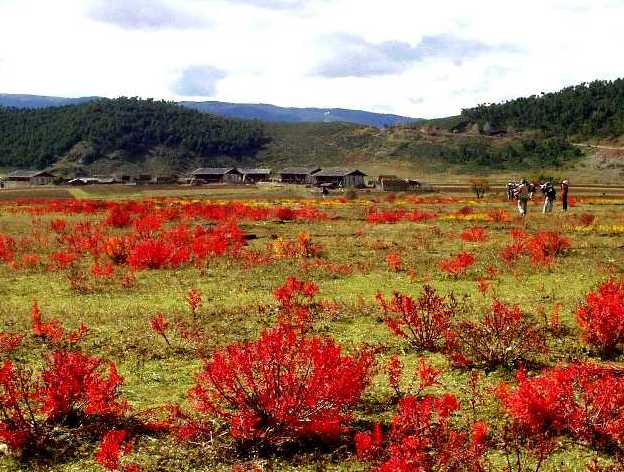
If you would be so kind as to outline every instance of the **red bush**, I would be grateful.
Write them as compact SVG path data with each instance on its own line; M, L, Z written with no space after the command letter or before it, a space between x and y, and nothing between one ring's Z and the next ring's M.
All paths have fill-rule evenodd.
M579 306L576 313L578 323L580 327L584 341L595 348L603 355L608 356L613 354L624 340L624 284L611 280L599 286L597 290L589 293L585 296L585 303Z
M447 348L454 362L459 365L482 365L489 368L500 366L512 367L518 362L524 360L531 360L538 354L546 351L545 337L541 330L524 316L518 306L508 306L495 300L490 310L479 323L471 320L464 320L456 325L447 338Z
M411 297L398 293L394 293L392 298L388 302L380 293L376 297L383 309L386 316L385 322L393 333L408 340L413 347L419 350L437 351L442 349L455 312L455 299L440 297L432 287L425 285L419 298L415 302Z
M214 353L197 376L197 384L189 393L192 405L200 412L227 419L232 437L244 443L250 442L263 446L275 446L294 441L313 438L332 440L342 433L350 418L349 408L358 402L368 382L374 361L371 353L365 352L352 356L345 356L333 340L307 336L299 330L284 325L263 332L258 340L230 345L222 351Z
M50 355L45 368L39 376L35 376L30 369L6 359L0 370L0 440L16 451L29 447L29 452L46 445L47 441L54 433L56 425L60 423L80 427L82 418L94 415L110 417L115 417L125 412L128 404L119 398L119 388L123 380L117 373L115 365L110 363L107 378L101 371L104 364L102 360L85 354L79 351L56 351Z
M402 264L401 256L399 254L393 253L389 253L386 257L386 262L390 270L395 271L393 272L398 272L401 270Z
M472 227L466 229L462 231L461 236L462 240L469 242L483 242L487 240L488 236L487 232L484 228L478 227Z
M544 231L540 231L532 237L527 240L527 248L531 257L531 262L534 266L551 264L554 260L554 258L565 253L570 248L570 244L569 240L563 237L558 232Z
M96 452L94 460L107 469L113 471L132 472L136 472L140 470L139 466L135 464L131 464L121 465L121 455L131 453L133 449L133 443L129 439L128 431L124 430L114 430L108 432L104 435Z
M174 252L173 247L168 243L158 239L146 239L136 244L130 253L128 259L128 264L134 269L157 269L164 268L169 262Z
M314 296L318 294L319 288L315 283L300 280L294 277L288 277L283 285L276 288L273 293L274 297L279 304L278 320L282 323L292 325L302 326L311 321L312 314L310 305Z
M503 383L498 390L498 397L513 420L526 435L551 438L563 435L589 442L600 447L624 445L624 371L620 368L588 364L582 365L575 364L565 367L557 367L546 370L536 377L528 378L522 370L518 375L518 386L514 389Z
M440 261L439 266L440 270L449 274L454 277L458 277L466 272L467 268L473 265L475 261L475 257L471 253L465 252L461 252L454 257Z
M483 423L476 423L473 427L471 433L453 427L451 417L460 407L454 395L446 394L438 397L429 395L422 398L410 395L405 397L400 401L397 413L392 419L385 448L381 428L377 425L372 433L360 433L355 436L357 457L362 460L378 459L382 464L374 470L378 472L417 471L427 471L440 470L455 472L467 470L476 471L485 471L481 458L487 449L487 426Z

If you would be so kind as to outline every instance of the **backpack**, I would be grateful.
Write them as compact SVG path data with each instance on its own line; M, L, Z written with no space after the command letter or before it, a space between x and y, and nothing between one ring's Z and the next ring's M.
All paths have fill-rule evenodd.
M552 186L550 186L546 188L546 196L550 199L555 199L556 195L556 191L554 187Z

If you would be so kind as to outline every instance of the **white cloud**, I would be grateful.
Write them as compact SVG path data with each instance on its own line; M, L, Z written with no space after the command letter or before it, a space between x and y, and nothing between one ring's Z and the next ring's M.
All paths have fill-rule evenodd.
M613 0L527 0L523 2L508 2L444 0L424 3L407 0L225 0L54 0L0 0L0 93L29 93L66 96L96 95L107 96L132 95L172 99L192 98L194 93L224 101L272 103L289 106L330 106L390 111L406 115L432 117L458 113L462 107L556 89L579 82L624 76L624 67L618 59L624 36L620 23L624 13L624 2ZM196 70L197 65L209 65L210 69Z

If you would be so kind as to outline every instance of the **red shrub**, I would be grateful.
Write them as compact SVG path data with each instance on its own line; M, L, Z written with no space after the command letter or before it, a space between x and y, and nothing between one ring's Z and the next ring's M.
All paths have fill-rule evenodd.
M485 470L481 459L487 448L487 427L483 422L473 425L471 433L452 427L452 416L460 407L454 395L446 394L439 397L428 395L422 398L410 395L405 397L400 401L397 413L392 419L387 439L387 445L383 447L384 441L380 427L376 426L372 433L361 433L356 436L356 452L361 460L380 459L382 464L374 470L378 472L417 471L426 471L441 470L452 472L468 470L481 472Z
M459 365L482 365L489 368L500 366L512 367L518 362L524 360L531 360L538 354L546 351L545 339L544 335L538 327L524 316L518 306L508 306L498 301L494 301L490 311L478 322L467 320L460 322L453 330L447 340L447 347L454 362Z
M595 219L595 215L588 213L583 213L579 215L579 221L580 225L585 226L590 226L594 223Z
M63 340L64 334L64 329L60 322L56 319L54 319L49 322L43 322L41 312L36 301L33 301L31 312L32 328L33 334L36 336L45 338L53 342L59 342Z
M123 413L127 407L125 402L119 400L119 389L124 379L118 375L116 365L112 362L109 367L108 379L99 371L104 362L98 358L86 355L79 351L56 351L51 356L48 367L41 375L42 385L38 393L42 403L41 410L49 420L57 420L77 411L82 411L88 415L118 415Z
M465 252L461 252L454 257L440 261L439 266L440 270L449 274L454 277L458 277L466 272L467 268L473 265L475 261L475 257L471 253Z
M570 248L570 243L568 239L561 237L559 233L548 231L542 231L527 240L527 248L531 256L531 261L534 266L551 264L556 256L562 255L566 250Z
M517 242L511 243L503 247L503 248L500 252L500 257L508 266L512 265L525 254L527 253L526 243L522 240Z
M386 257L386 262L390 270L395 271L393 272L398 272L401 270L402 264L401 256L399 254L393 253L389 253Z
M553 368L544 371L536 377L528 378L522 370L518 375L518 386L513 390L505 383L498 388L498 397L515 423L529 436L554 437L564 435L589 442L600 447L612 445L622 446L624 439L624 371L620 368L588 364Z
M488 236L487 232L484 228L478 227L472 227L466 229L462 231L461 236L462 240L469 242L482 242L487 240Z
M278 318L281 323L301 326L311 321L312 315L310 305L314 296L318 294L319 288L315 283L300 280L294 277L288 277L285 283L274 290L273 295L280 305L279 309Z
M509 214L506 210L502 209L494 209L488 213L488 216L491 221L497 223L502 223L507 222L511 220L511 218Z
M131 453L133 448L133 443L129 439L128 431L124 430L114 430L108 432L104 435L96 452L94 460L107 469L112 471L135 472L140 470L139 466L135 464L121 465L121 455Z
M581 329L584 341L599 350L602 355L608 356L613 354L624 340L624 284L611 280L600 285L596 291L588 293L585 297L585 303L579 306L576 313L578 323Z
M202 305L203 301L202 300L202 295L200 291L191 287L187 293L186 300L189 308L194 316Z
M169 327L169 322L162 313L158 313L152 317L149 322L152 330L163 338L166 342L168 346L170 346L170 342L166 334Z
M126 402L119 399L119 388L123 379L118 375L114 364L110 364L108 378L101 373L102 361L78 351L56 351L49 356L46 366L40 376L34 376L30 369L20 365L14 365L10 360L6 360L0 369L0 440L16 451L28 448L30 453L36 448L49 446L48 440L55 432L56 425L60 422L80 428L82 418L92 415L114 417L123 413L127 407Z
M119 228L124 228L129 226L131 222L131 216L130 212L126 209L119 206L115 206L109 211L105 220L105 224L112 227Z
M419 350L436 351L442 349L450 324L455 312L455 301L451 298L447 299L438 295L432 287L425 285L419 298L415 302L411 297L398 293L394 293L392 298L388 302L380 293L376 297L383 309L385 315L389 315L385 321L390 330L395 334L408 340L413 347Z
M0 261L8 263L14 260L15 243L14 239L7 235L0 233Z
M128 258L128 264L134 269L159 269L165 267L169 262L174 252L173 247L168 243L158 239L148 239L138 242L131 251Z
M307 336L299 330L284 325L263 332L258 340L229 345L224 351L214 353L197 376L197 384L189 393L192 404L198 411L226 419L229 423L231 435L237 440L267 446L278 446L284 443L311 438L332 440L342 433L349 420L349 408L358 402L364 389L368 383L374 359L371 353L366 352L353 356L345 356L333 340Z
M22 340L23 336L19 334L13 334L4 332L0 332L0 354L6 354L14 350L21 345Z

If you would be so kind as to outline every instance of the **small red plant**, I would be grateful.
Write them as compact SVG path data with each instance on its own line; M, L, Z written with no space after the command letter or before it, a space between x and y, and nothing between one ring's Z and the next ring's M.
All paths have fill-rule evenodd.
M194 288L190 288L187 294L186 298L187 304L194 317L198 311L201 307L203 302L202 299L202 295L200 291Z
M488 239L488 235L486 229L479 227L472 227L466 229L462 231L461 235L461 239L467 242L483 242Z
M464 274L470 266L472 266L475 262L475 257L471 253L467 252L461 252L455 256L448 259L441 260L439 263L439 268L444 272L454 277L457 277Z
M584 341L598 350L602 355L607 357L613 355L624 340L624 284L611 280L600 285L596 291L590 292L585 296L585 302L577 308L576 315Z
M388 301L380 293L376 297L386 316L386 324L393 333L408 340L415 349L420 350L438 351L442 349L455 312L455 299L440 297L432 287L425 285L419 298L415 300L408 296L398 293L394 293L392 298Z
M151 318L149 322L152 330L163 338L169 347L171 346L170 342L167 336L167 331L169 327L169 321L165 318L164 314L159 312Z
M398 272L401 270L402 266L402 262L401 257L399 254L393 253L389 253L386 257L386 262L390 270L395 271L393 272Z
M280 305L279 309L278 318L281 323L302 326L311 321L312 316L311 307L312 299L319 293L319 288L314 282L303 281L293 277L288 277L283 285L279 286L274 290L273 295Z
M121 456L131 453L133 449L133 442L129 439L128 430L115 430L105 433L95 454L95 460L105 468L111 471L130 472L135 472L140 470L139 466L135 464L130 464L122 465L121 460Z

